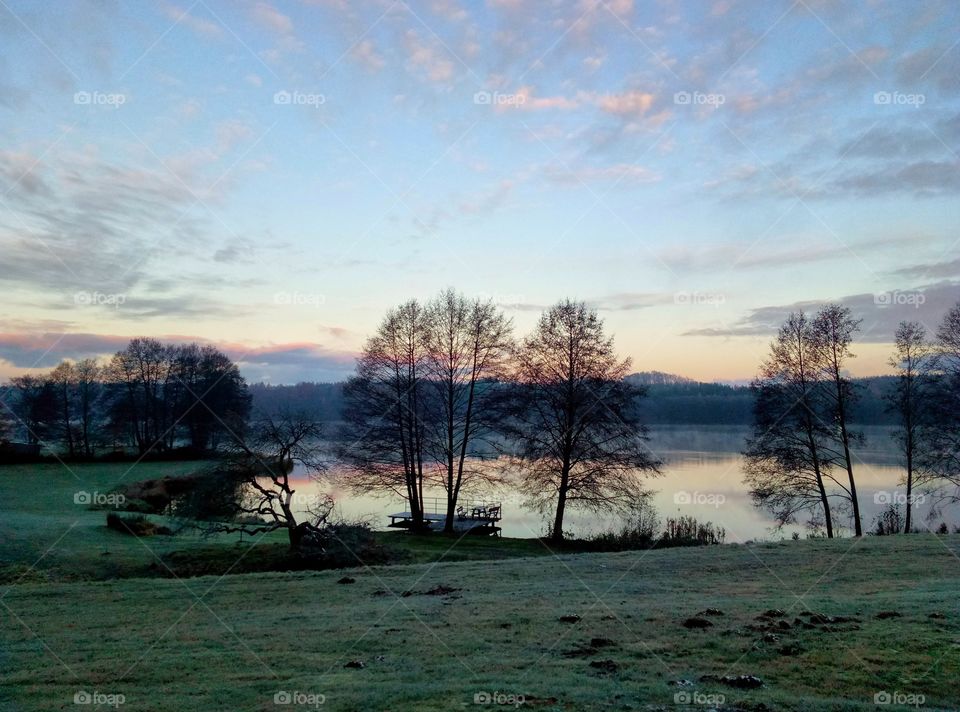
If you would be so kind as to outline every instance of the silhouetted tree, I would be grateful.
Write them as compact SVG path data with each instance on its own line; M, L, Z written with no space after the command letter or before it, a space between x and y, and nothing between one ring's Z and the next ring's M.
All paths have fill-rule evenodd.
M510 348L510 321L490 301L470 300L448 288L427 305L424 331L427 384L424 415L427 434L427 451L439 470L439 479L446 493L445 533L453 533L458 499L462 488L480 481L490 482L494 471L481 465L474 467L470 463L483 459L486 453L493 452L488 438L495 432L498 418L492 381L502 376L504 364Z
M8 406L25 431L25 436L28 442L35 445L44 443L51 434L57 421L57 407L56 396L49 380L45 377L26 375L12 378L10 382L13 391L12 397L8 396L12 402Z
M423 336L426 330L426 317L423 307L414 300L389 311L375 334L367 340L357 364L357 371L344 388L344 422L338 454L348 470L347 485L358 491L381 490L396 493L408 502L414 528L423 528L425 467L426 377L426 353Z
M948 311L938 328L934 349L935 375L931 390L931 422L920 458L923 471L923 481L936 489L947 487L953 488L946 496L947 501L960 501L960 302Z
M848 420L851 409L859 397L852 382L845 374L845 362L854 356L850 348L854 333L858 331L861 320L853 319L850 309L835 303L824 306L815 316L811 324L811 335L813 346L817 353L817 360L827 387L823 390L830 405L829 411L843 457L843 461L848 477L849 493L856 536L862 536L862 525L851 454L851 444L863 442L862 434L850 431Z
M72 363L64 361L52 370L47 377L56 401L56 429L67 454L70 459L75 457L76 453L73 422L76 408L77 374Z
M200 522L199 527L212 532L242 532L254 535L280 530L286 530L291 551L298 551L308 546L322 547L327 520L333 508L332 500L324 496L295 500L296 483L292 475L298 466L309 479L319 480L325 472L321 426L312 419L302 414L286 414L279 416L262 416L252 423L246 435L233 441L231 455L205 475L201 491L209 497L221 498L215 502L190 499L177 512L182 516L197 518L210 512L235 513L233 519Z
M109 377L119 390L113 417L128 423L133 440L141 454L166 447L167 423L167 407L164 397L164 389L170 377L174 350L154 339L136 338L122 351L116 353L109 364Z
M513 438L520 465L523 491L542 509L555 508L550 536L554 542L562 542L565 511L569 505L600 511L615 509L627 510L643 501L641 475L658 473L658 464L645 447L646 431L639 418L638 402L644 391L625 381L630 360L619 360L595 310L589 309L584 303L565 300L544 312L533 332L515 349L514 400L505 430Z
M900 322L895 335L895 352L889 363L897 372L897 380L894 390L888 396L890 409L900 420L894 435L899 449L904 458L906 491L905 520L904 533L910 533L911 529L913 494L918 464L923 461L925 450L924 444L928 431L933 382L931 378L932 349L926 340L926 331L919 322Z
M103 419L102 404L103 382L103 370L94 359L85 359L76 363L74 368L75 376L77 406L77 415L79 419L78 438L78 448L85 457L92 457L94 453L94 444L100 437L100 429Z
M828 537L835 535L827 485L829 480L845 490L830 474L830 468L842 461L842 456L829 446L834 436L831 404L826 395L823 382L818 379L824 367L813 339L810 322L801 311L790 315L771 345L769 358L761 365L760 374L752 385L755 395L753 435L748 439L745 453L745 480L755 504L770 510L782 525L794 521L799 512L821 513Z
M202 451L215 446L224 435L241 434L249 415L251 400L246 384L237 367L228 356L211 346L199 346L194 343L178 347L174 353L169 393L165 396L173 401L173 419L185 430L191 446L197 450Z

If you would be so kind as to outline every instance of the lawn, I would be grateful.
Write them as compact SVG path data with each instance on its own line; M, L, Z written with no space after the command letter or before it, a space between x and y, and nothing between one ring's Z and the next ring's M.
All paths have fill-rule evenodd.
M237 575L171 580L132 579L98 582L16 584L3 593L1 688L5 710L71 709L75 693L124 695L127 710L225 709L254 710L307 709L309 705L276 706L274 695L299 692L302 702L325 700L324 710L472 709L476 694L520 695L535 709L708 709L674 704L674 700L724 694L727 710L874 710L875 694L924 695L924 710L960 708L960 612L958 608L960 536L921 535L860 540L812 541L485 561L402 565L349 571L355 583L338 583L345 571ZM764 683L758 690L743 690L701 679L706 675L755 675ZM681 621L709 607L721 611L704 631L684 628ZM809 612L857 619L835 623L812 624ZM762 623L755 616L774 608L784 609L784 617ZM760 629L785 620L789 628L768 635ZM561 616L580 616L579 622L560 622ZM691 686L670 686L676 680L689 680ZM884 610L900 616L877 619Z
M141 540L106 529L104 512L73 504L75 491L109 492L130 465L78 465L73 475L59 466L0 469L0 555L6 582L0 590L0 710L107 709L122 699L127 710L284 710L321 708L332 710L470 710L487 695L544 710L621 709L650 710L697 709L784 710L909 710L910 704L875 705L876 694L933 710L960 709L960 535L799 541L602 554L553 552L537 540L419 537L393 532L377 535L409 563L332 571L236 574L283 547L282 537L258 541L178 535ZM159 561L162 556L205 562L228 575L175 578ZM156 463L137 466L137 479L191 471L199 463ZM722 677L753 675L757 689L739 689ZM90 707L75 707L74 697L96 694ZM683 627L692 616L710 624L702 629ZM772 608L784 614L757 619Z

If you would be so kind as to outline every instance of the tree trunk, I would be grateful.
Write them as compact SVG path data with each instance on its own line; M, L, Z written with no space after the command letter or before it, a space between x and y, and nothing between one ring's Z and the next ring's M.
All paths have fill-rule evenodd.
M554 522L551 534L550 541L554 543L559 544L563 542L563 522L566 499L566 487L562 486L558 494L558 499Z
M908 451L907 456L906 500L905 509L905 524L904 533L907 534L911 533L912 519L912 496L913 472L912 451Z
M862 525L860 511L852 465L852 459L849 446L849 436L846 425L846 411L839 371L835 368L835 385L837 389L837 397L838 415L845 461L849 482L855 528L855 536L862 537Z

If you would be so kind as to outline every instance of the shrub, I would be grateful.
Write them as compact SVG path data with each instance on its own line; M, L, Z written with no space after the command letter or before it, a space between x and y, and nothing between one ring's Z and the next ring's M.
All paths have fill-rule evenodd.
M158 525L141 515L129 517L123 517L115 513L108 513L106 521L107 527L125 534L141 537L159 535L171 535L174 533L167 527Z

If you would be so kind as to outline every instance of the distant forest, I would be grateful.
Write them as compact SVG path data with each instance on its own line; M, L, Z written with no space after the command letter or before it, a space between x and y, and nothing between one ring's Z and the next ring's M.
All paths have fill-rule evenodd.
M732 425L751 425L754 400L749 387L699 382L679 376L654 371L633 374L626 379L646 387L647 396L642 403L643 419L650 424ZM275 414L285 409L311 415L320 421L335 422L341 419L343 404L343 383L304 383L294 385L272 385L256 383L249 386L254 411ZM850 421L862 425L895 425L895 416L887 411L887 404L882 397L895 386L896 376L859 378L853 381L860 396Z

